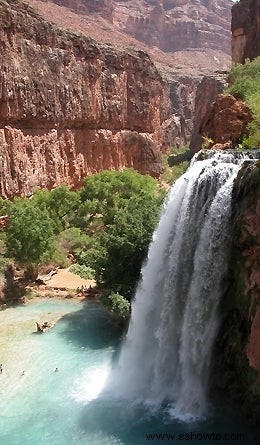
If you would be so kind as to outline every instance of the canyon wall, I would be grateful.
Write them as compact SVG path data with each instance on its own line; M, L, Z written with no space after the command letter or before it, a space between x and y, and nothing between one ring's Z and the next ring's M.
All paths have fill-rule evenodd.
M232 20L231 24L232 34L232 59L234 63L244 63L247 58L251 60L260 55L260 0L241 0L232 7Z
M232 237L231 250L226 288L220 307L221 324L213 355L212 374L212 386L222 390L224 395L235 401L254 424L258 425L260 414L260 380L259 376L260 366L260 320L259 299L260 277L259 269L260 239L260 150L254 150L251 156L257 159L244 161L234 185L232 200ZM230 95L218 95L209 113L200 123L200 135L208 143L208 147L215 149L236 148L242 137L247 134L247 125L253 117L247 105L237 98ZM232 54L234 63L244 63L247 58L251 60L260 55L260 0L241 0L232 7Z
M9 0L0 2L0 58L1 62L0 81L0 195L4 197L19 195L29 195L37 188L52 188L64 182L73 188L80 187L83 177L104 169L119 169L130 167L158 178L161 171L161 151L166 151L171 146L188 144L194 131L196 132L201 116L207 112L216 94L223 87L225 74L196 72L191 74L178 73L178 69L153 62L143 49L134 50L124 45L105 44L87 36L86 32L81 34L63 29L47 21L28 4L15 0Z
M15 1L1 2L0 9L1 30L0 37L1 69L0 76L0 191L2 196L12 196L18 194L30 194L36 187L51 188L64 181L74 187L78 187L84 175L108 168L119 169L125 167L133 167L141 172L158 176L161 170L159 144L161 136L160 121L160 107L162 92L162 79L148 55L141 51L119 51L108 45L100 44L89 38L63 31L43 20L28 5Z
M259 299L260 279L259 263L260 253L260 159L253 161L246 161L240 171L234 185L232 200L232 227L232 246L229 267L228 280L226 284L227 288L220 307L222 321L213 356L212 379L215 387L224 391L225 395L237 402L249 418L257 424L260 414L260 321L260 303ZM260 150L256 155L260 156Z
M181 51L190 48L210 48L223 51L230 55L230 32L231 6L229 0L135 0L100 0L93 2L93 0L51 0L56 4L67 7L79 14L101 16L109 22L113 24L114 29L126 35L128 35L150 47L156 47L165 52Z

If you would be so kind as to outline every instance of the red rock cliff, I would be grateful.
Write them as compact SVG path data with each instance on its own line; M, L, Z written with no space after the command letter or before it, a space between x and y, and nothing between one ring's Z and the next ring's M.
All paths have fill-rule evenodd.
M248 124L252 119L250 110L244 102L231 95L218 94L208 114L205 114L204 118L200 122L200 138L198 138L198 148L203 144L203 137L208 142L206 148L220 149L235 148L239 142L242 136L246 134Z
M79 186L84 176L103 169L133 167L141 172L158 176L161 168L159 149L166 150L169 146L189 143L192 133L197 131L200 119L210 106L216 94L223 86L223 74L217 74L213 71L224 63L224 59L216 61L215 52L206 54L196 53L197 64L194 69L188 64L182 52L174 57L150 52L156 63L156 67L144 50L131 50L117 32L100 32L100 9L103 4L110 9L111 1L95 3L95 11L91 10L89 2L83 2L88 9L88 18L93 26L88 27L85 20L82 25L78 15L53 3L30 0L43 15L39 15L27 4L13 0L0 3L1 32L0 37L0 54L2 65L0 77L0 192L2 196L12 196L18 194L30 194L37 187L53 187L63 182L74 188ZM102 42L111 40L111 44L99 43L87 35L95 36L95 29ZM44 20L42 16L57 23L62 29ZM80 28L81 35L74 32ZM72 31L64 31L65 26ZM185 73L181 65L185 63ZM99 25L94 27L95 19Z
M241 0L232 7L232 23L231 27L232 31L232 59L234 63L244 63L247 58L251 60L260 55L260 0Z
M115 51L111 46L98 43L89 38L63 31L43 20L29 6L14 0L0 3L1 32L0 37L1 71L0 76L0 192L2 196L10 196L21 193L29 194L37 187L54 187L63 181L76 188L84 176L102 169L132 167L143 173L149 173L155 176L159 174L161 167L158 149L161 136L160 123L160 104L162 92L162 80L157 70L147 55L141 51Z
M184 50L188 48L203 48L207 50L209 48L220 50L230 54L230 33L231 5L229 0L135 0L94 0L51 0L56 4L64 6L80 14L89 14L97 17L101 16L113 24L114 29L125 34L133 37L151 47L155 46L163 51L170 52Z

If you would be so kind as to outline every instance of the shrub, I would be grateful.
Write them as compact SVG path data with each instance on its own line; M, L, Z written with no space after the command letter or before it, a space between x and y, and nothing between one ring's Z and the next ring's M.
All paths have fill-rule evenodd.
M94 279L95 277L95 271L90 267L83 265L82 265L75 263L70 267L70 271L80 276L81 278L86 279Z
M247 126L249 134L242 139L242 148L255 148L260 146L260 57L256 57L251 63L248 59L244 65L239 64L232 67L230 73L230 79L231 85L227 88L226 92L230 94L236 95L246 102L251 111L253 119Z
M111 294L107 293L103 293L99 298L100 302L114 315L124 320L128 319L130 315L130 304L128 300L118 293L114 293L112 292Z

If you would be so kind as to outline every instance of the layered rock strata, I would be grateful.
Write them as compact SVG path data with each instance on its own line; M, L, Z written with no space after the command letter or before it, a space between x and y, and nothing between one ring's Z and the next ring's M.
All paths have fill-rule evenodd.
M79 14L86 15L92 15L105 18L108 22L112 23L115 30L130 36L150 47L156 47L165 52L170 52L186 50L188 48L210 48L223 51L230 55L230 31L231 9L229 0L214 0L214 2L207 0L153 0L149 1L141 0L100 0L93 2L93 0L51 0L57 4L66 7Z
M0 76L0 196L30 195L35 188L52 188L64 182L73 188L79 187L84 176L105 169L119 169L130 166L141 172L159 176L161 169L160 149L165 150L171 145L181 145L189 143L193 129L196 100L202 84L209 85L203 97L205 111L212 102L217 82L220 88L223 83L223 73L216 82L213 77L200 74L192 77L181 75L170 76L162 70L161 75L145 51L128 49L100 43L88 37L63 30L43 19L27 4L13 0L7 0L0 3L1 34L0 39L1 70Z
M160 156L158 150L160 138L160 103L162 91L162 80L157 70L147 55L143 52L116 51L109 46L101 45L91 39L62 31L42 19L29 7L19 2L10 0L1 4L0 14L1 24L0 44L1 58L0 87L0 192L2 196L10 196L18 194L29 194L37 187L53 187L64 181L75 188L80 185L83 176L106 168L119 169L125 167L133 167L141 172L158 176L161 169Z

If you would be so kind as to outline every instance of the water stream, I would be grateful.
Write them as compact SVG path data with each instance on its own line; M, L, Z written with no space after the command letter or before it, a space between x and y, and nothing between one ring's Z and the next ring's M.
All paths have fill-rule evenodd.
M127 339L120 358L119 365L111 382L112 391L117 397L142 402L157 407L164 403L168 405L170 413L180 419L186 420L203 417L208 412L207 399L207 388L212 346L218 327L218 306L222 292L222 287L227 267L230 236L231 197L233 182L243 161L242 155L236 158L230 153L216 153L203 160L194 159L189 169L172 187L157 229L154 234L147 261L142 270L142 278L136 293Z

